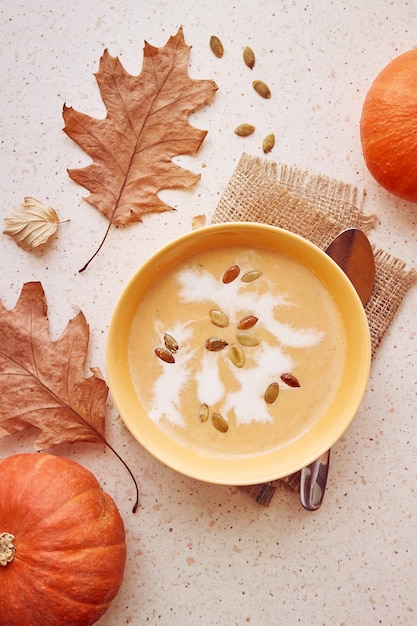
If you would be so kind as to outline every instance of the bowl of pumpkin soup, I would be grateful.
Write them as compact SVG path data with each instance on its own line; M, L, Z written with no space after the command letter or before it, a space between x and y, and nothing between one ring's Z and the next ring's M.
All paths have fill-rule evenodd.
M360 299L346 275L330 257L310 242L288 231L264 224L235 222L208 226L183 235L157 251L137 270L123 290L114 310L108 331L106 361L108 382L113 399L122 419L134 438L157 459L174 470L193 478L217 484L250 485L287 476L311 462L332 446L348 428L360 406L369 378L371 351L368 323Z

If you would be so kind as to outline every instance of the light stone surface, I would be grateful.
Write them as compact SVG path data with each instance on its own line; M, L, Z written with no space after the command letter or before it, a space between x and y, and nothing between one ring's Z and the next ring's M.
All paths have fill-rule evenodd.
M118 296L135 269L162 244L191 229L193 216L205 214L209 220L242 152L262 156L261 139L270 132L276 133L276 146L267 158L333 177L367 190L365 210L380 217L371 241L412 266L417 256L417 207L393 197L378 186L365 168L359 138L359 120L363 99L375 75L394 57L416 45L417 4L412 0L309 0L260 0L249 2L168 0L158 1L3 0L1 4L0 176L2 221L29 195L55 207L63 221L55 240L41 251L27 254L5 235L0 242L1 302L12 309L25 282L41 280L46 294L52 338L57 338L71 317L81 308L90 326L89 365L105 369L105 334ZM261 625L302 626L413 625L417 623L417 431L415 417L417 388L416 327L417 288L407 296L376 356L366 397L352 426L334 447L328 488L322 508L314 514L303 511L296 493L278 490L269 508L260 507L238 489L196 482L171 471L144 451L128 434L109 397L107 419L108 440L126 460L141 485L141 507L135 516L131 513L134 492L130 477L111 452L98 445L59 446L50 452L68 456L92 470L120 508L126 527L128 558L122 589L99 625L224 626ZM93 76L105 48L132 74L140 74L144 41L160 47L182 26L191 51L189 73L192 78L213 78L220 88L213 102L190 117L192 124L209 132L198 155L177 160L203 177L191 191L167 191L160 193L177 211L145 216L142 223L112 230L103 248L86 272L77 273L103 236L108 222L84 200L87 191L71 181L66 170L89 164L89 158L63 133L62 104L100 118L106 114ZM35 429L0 440L0 456L32 451ZM266 81L272 90L272 100L262 100L250 86L255 77ZM208 44L211 34L221 37L226 52L221 60L213 56ZM248 138L238 138L232 131L243 120L255 124L257 131ZM243 46L250 45L256 53L256 65L252 72L242 63Z

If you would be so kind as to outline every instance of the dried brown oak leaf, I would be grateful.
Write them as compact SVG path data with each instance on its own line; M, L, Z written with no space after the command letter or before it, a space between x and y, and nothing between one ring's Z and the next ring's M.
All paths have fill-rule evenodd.
M188 188L196 184L201 177L173 163L171 159L179 155L191 155L197 152L208 132L189 125L188 115L207 102L216 94L217 86L213 80L192 80L187 73L191 47L185 44L181 27L175 36L171 36L165 46L158 48L145 42L142 69L138 76L132 76L125 71L118 58L112 57L107 50L103 54L96 77L107 115L104 119L95 119L66 106L62 109L65 125L64 130L94 161L84 168L68 170L70 177L91 192L86 200L100 211L109 221L107 231L93 258L101 248L112 224L119 225L141 221L143 214L173 209L157 196L161 189Z
M42 285L38 282L25 283L14 309L8 310L0 303L0 437L18 432L30 426L35 426L41 431L35 443L35 449L46 449L58 444L81 442L99 443L108 446L124 465L133 478L138 493L136 481L123 460L104 438L105 414L108 386L95 369L88 379L84 376L89 338L89 330L85 317L81 311L71 319L58 339L54 341L50 339L46 300Z

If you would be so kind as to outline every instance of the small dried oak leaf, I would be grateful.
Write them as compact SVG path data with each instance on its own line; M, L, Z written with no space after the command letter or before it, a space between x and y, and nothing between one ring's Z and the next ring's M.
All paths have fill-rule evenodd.
M119 225L141 221L144 213L165 211L172 208L157 196L161 189L188 188L198 183L200 175L191 172L172 162L172 158L181 155L193 155L198 151L207 133L190 125L188 121L189 114L208 102L215 94L217 86L213 80L192 80L188 74L190 47L185 44L181 27L175 36L171 36L164 47L156 48L145 41L142 69L138 76L131 75L124 70L118 58L112 57L106 49L100 61L99 71L95 75L107 114L104 119L95 119L66 106L63 107L64 130L94 161L85 168L68 170L70 177L90 192L87 201L98 209L112 224Z
M45 205L32 197L25 197L23 203L12 213L10 217L5 218L6 227L3 233L12 237L21 248L28 250L33 249L46 243L55 233L60 222L57 212L51 207Z
M36 449L45 449L61 443L89 442L107 444L104 435L106 401L109 390L104 380L98 376L98 371L88 378L84 377L89 336L88 326L82 311L70 320L59 338L54 341L50 339L46 300L41 282L25 283L14 309L7 311L0 302L0 424L0 437L18 432L30 426L35 426L41 431L35 443Z

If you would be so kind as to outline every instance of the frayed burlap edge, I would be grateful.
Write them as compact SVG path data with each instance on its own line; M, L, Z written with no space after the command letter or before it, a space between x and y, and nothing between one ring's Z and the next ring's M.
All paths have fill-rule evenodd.
M363 213L364 193L360 193L355 187L322 175L311 174L307 171L285 165L279 165L266 159L243 154L220 200L211 223L238 221L262 222L288 230L307 238L323 250L345 228L356 227L368 234L376 226L376 216ZM374 289L365 309L370 329L373 358L402 301L410 287L417 282L417 272L413 269L407 269L405 263L374 246L376 270ZM299 491L300 471L288 477L264 484L240 487L261 505L268 506L278 484Z

